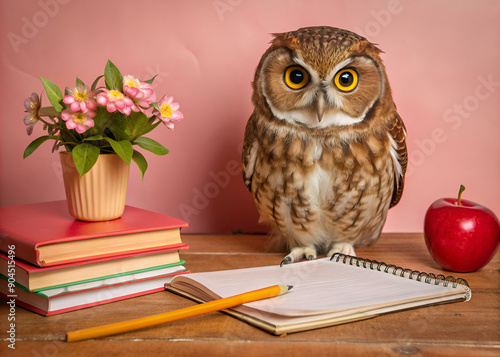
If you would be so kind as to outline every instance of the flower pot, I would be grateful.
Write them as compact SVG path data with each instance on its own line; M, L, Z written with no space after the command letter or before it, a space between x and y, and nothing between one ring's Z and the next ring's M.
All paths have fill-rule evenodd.
M74 164L71 152L60 152L60 156L67 202L70 215L77 219L85 221L105 221L118 218L124 213L129 174L129 166L117 154L101 154L92 169L84 175L80 176Z

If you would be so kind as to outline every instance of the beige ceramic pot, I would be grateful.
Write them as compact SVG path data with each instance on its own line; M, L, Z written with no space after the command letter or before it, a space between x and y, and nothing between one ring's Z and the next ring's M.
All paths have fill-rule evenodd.
M60 157L69 212L75 218L85 221L105 221L119 218L124 212L130 167L117 154L101 154L96 163L91 170L81 177L75 167L71 152L60 152Z

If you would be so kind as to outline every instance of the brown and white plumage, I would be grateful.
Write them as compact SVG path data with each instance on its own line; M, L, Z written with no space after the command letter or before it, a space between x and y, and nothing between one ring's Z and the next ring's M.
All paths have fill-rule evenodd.
M364 38L350 31L329 27L311 27L275 35L271 45L262 57L255 74L252 99L255 109L246 126L243 154L243 179L252 193L262 221L274 227L278 236L291 251L282 262L289 263L301 258L314 259L320 253L331 255L336 252L352 252L353 246L372 245L378 238L386 219L388 209L398 203L402 195L407 159L405 127L396 110L384 66L379 56L380 50Z

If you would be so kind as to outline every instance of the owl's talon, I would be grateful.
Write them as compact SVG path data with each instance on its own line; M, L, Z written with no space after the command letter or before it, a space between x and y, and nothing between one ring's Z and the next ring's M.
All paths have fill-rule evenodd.
M315 249L314 248L306 247L303 250L303 254L306 259L309 260L313 260L317 258L317 254Z
M289 256L287 256L281 261L280 266L281 267L283 267L283 265L289 264L293 263L293 261L291 257Z
M332 257L335 253L339 253L352 256L356 256L354 249L354 248L351 244L347 243L335 243L327 254L328 257Z

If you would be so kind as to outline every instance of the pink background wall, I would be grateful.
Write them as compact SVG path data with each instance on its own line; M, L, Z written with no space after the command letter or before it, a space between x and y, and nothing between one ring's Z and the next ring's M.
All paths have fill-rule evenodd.
M399 0L377 1L261 0L136 1L122 0L99 1L51 0L9 1L1 0L0 4L1 50L0 81L0 206L65 199L58 155L50 153L50 144L46 144L26 160L21 159L24 148L34 138L25 134L23 101L34 91L39 93L43 90L37 76L48 78L63 88L72 85L77 75L88 83L102 73L107 59L111 59L123 72L147 79L157 72L156 91L174 96L180 102L185 118L173 132L161 127L150 135L172 151L166 158L146 153L150 166L143 182L136 166L132 164L127 203L185 219L191 224L184 232L262 231L252 199L241 180L240 155L245 124L252 110L250 82L261 55L269 45L270 33L289 31L303 26L327 25L350 29L380 45L399 112L408 128L409 168L402 202L390 211L384 231L421 232L425 210L436 198L456 196L460 183L466 186L465 198L481 203L500 215L500 5L498 1L413 1ZM43 134L39 124L34 134Z

